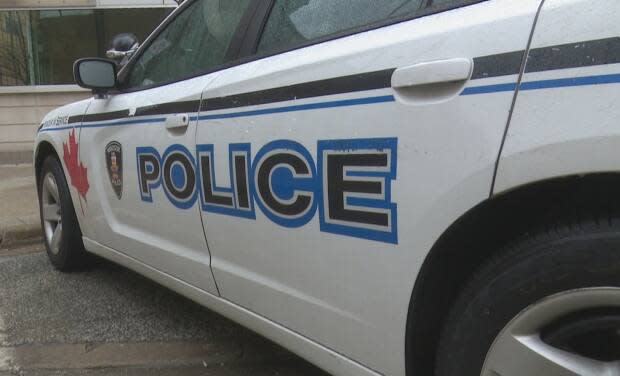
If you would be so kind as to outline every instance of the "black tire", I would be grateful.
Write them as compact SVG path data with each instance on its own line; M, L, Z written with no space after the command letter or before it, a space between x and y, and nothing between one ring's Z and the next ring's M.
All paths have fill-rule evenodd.
M82 233L76 216L74 207L66 179L60 162L56 156L50 156L45 159L42 165L38 178L38 192L40 215L44 241L48 257L53 266L57 269L64 272L79 270L90 266L92 262L92 258L85 250L82 238ZM42 198L44 179L48 173L52 174L56 181L60 198L60 213L62 220L62 229L58 253L52 253L49 242L45 234L43 214L43 203Z
M459 295L444 325L437 351L435 374L439 376L480 376L488 352L497 336L508 323L525 309L547 297L563 292L583 288L620 286L620 223L617 218L600 218L591 220L575 221L571 224L550 226L544 230L531 233L510 245L478 270Z

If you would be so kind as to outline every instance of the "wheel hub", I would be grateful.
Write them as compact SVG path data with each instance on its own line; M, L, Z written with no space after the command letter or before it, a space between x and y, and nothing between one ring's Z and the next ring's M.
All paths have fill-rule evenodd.
M54 254L58 254L60 251L60 245L62 237L62 216L60 199L58 187L56 180L53 174L50 172L45 175L43 179L41 197L41 202L42 208L41 212L46 242L50 250Z
M499 334L488 352L481 375L490 376L542 375L549 376L620 375L620 288L602 287L567 291L544 299L525 309L512 320Z
M544 329L541 334L542 341L550 345L568 352L601 361L608 362L620 360L620 308L604 308L587 310L570 314L561 318Z

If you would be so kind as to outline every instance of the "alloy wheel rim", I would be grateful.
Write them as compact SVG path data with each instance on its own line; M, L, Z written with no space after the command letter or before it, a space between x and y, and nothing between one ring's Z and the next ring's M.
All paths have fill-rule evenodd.
M60 245L62 237L62 217L60 199L58 187L56 180L53 174L50 172L45 175L42 186L42 216L44 228L45 238L50 250L54 254L58 254L60 251Z
M620 288L610 287L601 287L566 291L546 298L525 309L506 325L497 337L487 354L481 376L514 376L519 375L574 376L620 376L620 359L599 360L589 355L561 348L546 339L545 332L550 325L555 327L565 322L567 317L576 317L583 313L588 315L605 309L616 313L620 307ZM588 320L582 319L565 324L571 325L571 329L580 322L588 326ZM620 336L620 327L610 328L616 336ZM581 331L587 334L587 328ZM606 320L615 325L613 320Z

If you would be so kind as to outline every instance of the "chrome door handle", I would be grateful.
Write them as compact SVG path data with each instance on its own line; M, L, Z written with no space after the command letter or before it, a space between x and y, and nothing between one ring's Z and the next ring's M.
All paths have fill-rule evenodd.
M171 130L181 130L189 126L189 114L175 114L167 117L165 123L166 129Z

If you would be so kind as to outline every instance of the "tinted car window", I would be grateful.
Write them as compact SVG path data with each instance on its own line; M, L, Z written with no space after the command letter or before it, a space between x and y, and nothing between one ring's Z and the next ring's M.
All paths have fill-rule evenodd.
M308 41L374 23L415 14L426 4L427 0L283 0L276 0L274 7L270 15L258 48L258 52L271 52L302 44Z
M460 5L468 1L466 0L434 0L430 2L429 7L441 7L455 5Z
M184 78L220 65L227 62L226 55L228 48L243 15L249 4L250 0L196 0L186 8L165 28L138 58L128 79L128 88L135 88L159 84Z

